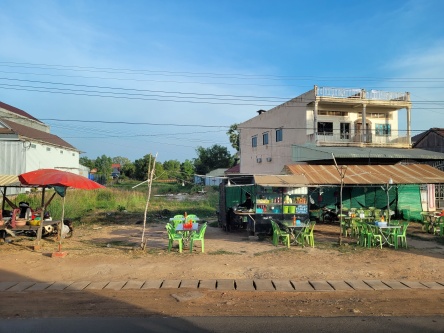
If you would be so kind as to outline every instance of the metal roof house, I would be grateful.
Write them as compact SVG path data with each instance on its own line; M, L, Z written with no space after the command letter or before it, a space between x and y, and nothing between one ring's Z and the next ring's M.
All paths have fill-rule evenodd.
M444 128L432 128L424 132L414 136L412 139L413 147L431 151L439 152L444 153Z
M50 133L50 127L26 112L5 103L0 102L0 174L7 175L16 175L37 169L48 168L60 169L79 174L79 157L80 151L66 141L56 135Z
M275 174L280 173L284 165L295 163L305 163L305 160L298 159L296 148L302 145L320 149L326 147L361 148L375 148L382 149L387 148L405 150L411 148L411 105L409 93L391 92L350 88L315 87L311 90L267 111L262 110L254 117L238 125L240 136L240 155L241 173L258 173ZM407 130L401 132L398 127L398 111L406 109ZM329 164L334 162L329 158Z
M278 175L283 173L284 167L294 165L326 165L334 167L335 162L339 165L379 165L426 164L434 166L444 163L444 152L426 150L420 145L412 149L411 124L411 115L412 105L409 92L390 92L357 88L314 87L313 89L267 111L261 109L256 116L238 125L240 148L240 174L267 174ZM444 205L444 185L434 182L428 182L430 188L423 188L427 185L411 185L421 188L421 197L435 197L438 208ZM401 110L405 116L406 130L400 130L398 123ZM423 205L424 210L435 209L435 200L429 200L430 204ZM384 175L385 183L390 179Z

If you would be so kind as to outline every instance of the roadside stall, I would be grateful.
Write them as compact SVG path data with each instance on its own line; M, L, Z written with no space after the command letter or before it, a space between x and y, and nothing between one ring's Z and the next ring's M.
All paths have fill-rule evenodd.
M22 202L18 203L11 201L8 197L8 195L17 195L24 187L19 180L18 176L12 175L0 175L0 182L2 201L0 212L0 238L5 240L7 235L14 236L18 234L36 235L40 228L43 236L57 233L58 223L60 221L53 221L48 212L44 215L42 211L37 211L31 207L28 202ZM56 194L55 192L45 204L44 191L43 188L41 203L41 207L47 207Z
M254 236L258 234L270 234L272 231L271 219L276 222L300 224L309 221L308 198L308 191L306 177L298 175L255 175L250 178L252 183L241 185L221 184L221 199L220 212L226 212L225 223L220 223L228 230L234 226L248 229L249 233ZM246 197L247 193L250 194L253 202L253 207L249 208L241 207Z

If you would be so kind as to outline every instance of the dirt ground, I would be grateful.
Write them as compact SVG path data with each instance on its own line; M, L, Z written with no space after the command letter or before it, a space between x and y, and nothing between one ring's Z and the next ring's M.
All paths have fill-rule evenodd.
M140 248L143 225L128 220L119 225L87 225L76 227L73 238L62 240L62 250L68 254L63 258L52 258L50 254L58 250L58 242L53 238L46 238L41 241L41 249L36 252L33 248L37 241L32 237L7 238L8 242L0 244L2 260L0 282L13 281L107 281L169 279L289 279L297 281L318 280L403 280L429 282L434 281L444 282L444 243L435 236L423 232L419 223L411 222L409 226L408 249L378 248L369 249L356 246L356 239L344 238L342 247L337 245L339 229L337 225L318 224L315 228L315 248L294 246L287 250L283 245L273 246L270 238L251 239L243 229L228 233L215 226L208 226L205 238L205 253L201 252L199 241L191 254L187 246L181 255L176 244L171 252L167 251L166 221L150 224L146 231L147 247L143 252ZM14 293L3 292L3 297L15 305L0 311L1 317L65 315L76 308L76 315L151 315L155 314L178 315L315 315L320 316L355 315L444 315L444 290L419 290L392 291L313 293L249 292L234 292L178 290L128 291L103 291L80 293L74 298L68 293L34 292ZM30 300L46 306L30 306Z

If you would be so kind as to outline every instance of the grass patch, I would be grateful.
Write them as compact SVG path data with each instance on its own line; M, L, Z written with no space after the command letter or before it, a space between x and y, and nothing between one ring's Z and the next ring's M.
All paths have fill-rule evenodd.
M130 189L130 186L136 182L126 182L115 187L108 187L104 189L89 191L74 189L69 189L65 198L65 219L69 219L78 223L85 222L91 217L113 222L111 216L118 218L133 217L127 214L136 214L138 218L143 220L147 197L146 189L142 192L138 186L137 190ZM189 214L195 214L201 218L211 217L215 217L219 202L219 194L217 190L211 187L205 187L206 195L193 195L192 188L188 189L189 193L184 193L183 198L179 200L171 196L151 196L148 211L148 221L169 217L186 212ZM41 204L41 192L32 192L30 193L20 194L9 199L17 204L22 201L28 202L33 209L38 208ZM62 214L63 198L56 195L47 209L54 220L60 219ZM166 189L164 185L158 185L158 188L154 188L154 193L165 193L178 194L177 190L184 191L183 187L177 188L169 186ZM45 193L46 200L52 196L54 190L48 188ZM110 215L96 216L99 214L108 214Z

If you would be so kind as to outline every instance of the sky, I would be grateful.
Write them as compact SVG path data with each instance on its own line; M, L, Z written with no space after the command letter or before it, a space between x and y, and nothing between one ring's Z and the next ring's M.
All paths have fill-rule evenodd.
M411 122L414 135L433 127L444 127L444 0L307 1L285 0L228 0L224 1L178 0L107 0L23 0L0 0L0 101L21 109L51 126L51 132L67 141L91 159L104 155L111 157L125 157L133 161L149 154L156 155L159 162L197 158L196 148L220 145L234 153L226 133L232 124L243 122L256 115L259 109L268 110L317 86L370 89L399 92L410 92L413 105ZM406 129L405 112L400 111L399 129Z

